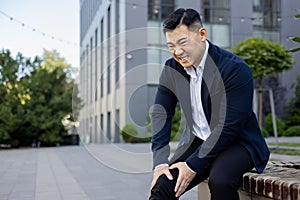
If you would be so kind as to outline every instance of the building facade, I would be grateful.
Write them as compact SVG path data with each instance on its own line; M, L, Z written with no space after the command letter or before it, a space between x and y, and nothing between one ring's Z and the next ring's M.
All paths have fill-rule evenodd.
M166 59L171 56L166 47L164 37L161 30L161 23L169 13L175 9L180 7L197 9L200 13L204 24L208 32L208 39L223 48L229 49L239 42L249 37L258 37L282 44L288 49L292 49L295 45L289 38L300 33L299 22L295 20L294 16L297 12L294 8L300 8L300 2L292 0L254 0L250 1L234 0L145 0L80 0L80 62L79 95L82 100L83 105L79 115L80 126L79 131L81 136L86 142L101 143L113 142L115 143L122 142L120 131L126 124L130 123L135 125L141 137L147 136L147 128L146 124L149 119L148 115L154 100L154 96L160 73ZM292 70L276 76L276 86L282 92L276 105L279 112L283 104L293 95L292 87L300 71L299 66L300 61L297 54L293 54L296 64Z

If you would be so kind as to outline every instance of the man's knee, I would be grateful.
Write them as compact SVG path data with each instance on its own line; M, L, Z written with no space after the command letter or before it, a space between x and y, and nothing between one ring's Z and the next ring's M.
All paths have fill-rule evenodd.
M163 174L157 179L156 186L163 187L172 187L173 185L173 189L175 188L176 180L178 176L178 171L177 169L173 169L169 171L171 172L169 173L171 173L173 178L172 180L168 179L166 175L164 174Z
M150 200L163 199L179 199L175 197L175 194L174 189L176 184L176 180L178 176L178 170L170 170L171 174L172 174L173 178L172 180L168 179L166 175L162 175L157 179L156 183L152 189L151 192Z

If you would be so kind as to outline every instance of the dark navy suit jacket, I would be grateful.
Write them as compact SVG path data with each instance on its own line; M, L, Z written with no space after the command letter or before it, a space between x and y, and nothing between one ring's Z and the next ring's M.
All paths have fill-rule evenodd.
M208 54L204 69L201 90L201 97L203 109L211 130L211 134L207 140L191 155L186 160L188 166L197 173L203 173L206 167L208 167L219 154L231 146L235 143L239 143L246 148L251 156L255 166L258 172L262 172L268 161L270 155L268 148L259 128L256 117L252 109L253 92L254 88L253 83L253 77L250 69L246 63L240 58L233 54L209 42ZM193 123L190 95L190 77L179 63L172 58L167 60L161 74L158 89L156 95L152 113L152 141L153 161L154 167L163 163L169 163L181 156L189 146L195 136L191 131ZM169 161L170 150L169 146L172 122L172 118L178 101L183 112L185 120L185 128L178 146L172 159Z

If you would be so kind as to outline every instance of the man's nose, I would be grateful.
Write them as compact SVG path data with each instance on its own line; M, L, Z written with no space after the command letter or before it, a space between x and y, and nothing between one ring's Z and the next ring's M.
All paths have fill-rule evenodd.
M177 56L182 54L183 52L184 51L180 48L176 48L178 49L175 49L174 54L177 55Z

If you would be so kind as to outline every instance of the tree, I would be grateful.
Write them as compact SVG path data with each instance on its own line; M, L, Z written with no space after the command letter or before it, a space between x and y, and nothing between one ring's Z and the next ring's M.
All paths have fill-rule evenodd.
M24 57L19 52L14 60L9 50L2 50L0 53L0 128L0 143L10 144L14 146L20 145L20 141L24 141L21 132L22 131L21 127L23 122L24 106L30 99L29 90L28 88L24 87L23 83L28 81L30 75L32 71L34 71L39 64L37 57L33 60Z
M40 140L43 145L53 145L62 141L62 135L67 132L61 122L62 118L72 112L72 97L74 82L70 75L71 70L71 66L67 64L64 59L60 57L56 51L45 51L41 58L37 57L33 60L24 57L19 53L14 60L8 50L3 50L0 54L0 143L9 143L15 146L30 146L33 140Z
M284 47L279 44L276 44L270 41L263 40L258 38L249 38L239 43L234 47L232 48L232 52L236 54L246 61L249 66L250 67L254 77L259 79L259 124L262 128L262 99L263 81L263 77L268 76L266 75L274 74L291 69L293 64L293 61L289 52Z
M27 135L33 135L45 145L51 145L62 142L62 136L66 131L61 122L64 116L72 112L72 100L73 80L67 77L68 72L71 68L71 66L67 64L64 59L60 57L58 53L54 51L45 51L41 59L42 61L40 67L31 75L31 80L28 84L32 94L34 94L34 97L27 105L25 121L29 124L31 128L26 130L28 130Z

